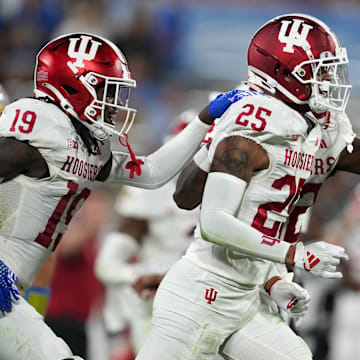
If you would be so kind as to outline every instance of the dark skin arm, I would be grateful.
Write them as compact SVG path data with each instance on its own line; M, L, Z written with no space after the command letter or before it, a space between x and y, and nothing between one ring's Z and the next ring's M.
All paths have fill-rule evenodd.
M353 142L353 152L350 154L346 149L345 147L341 153L338 162L335 168L335 170L341 170L357 174L360 174L360 138L356 137Z
M255 171L266 169L269 165L269 160L266 151L252 140L238 136L230 136L221 141L217 146L211 166L210 172L222 172L233 175L247 182L249 182Z
M201 202L202 196L208 173L199 168L194 161L191 161L189 165L182 170L177 179L176 189L173 195L173 199L179 208L187 210L191 210L197 207Z
M0 161L1 165L0 170L0 177L5 179L5 181L10 180L21 174L34 178L43 178L49 176L49 170L46 162L37 149L25 142L20 141L14 138L0 137Z
M255 171L268 168L269 162L267 154L263 148L251 140L237 136L233 136L224 139L217 147L210 171L214 171L225 172L239 177L248 182ZM202 170L192 161L187 167L183 169L178 178L175 192L173 196L174 200L179 208L190 210L201 204L202 195L208 174Z

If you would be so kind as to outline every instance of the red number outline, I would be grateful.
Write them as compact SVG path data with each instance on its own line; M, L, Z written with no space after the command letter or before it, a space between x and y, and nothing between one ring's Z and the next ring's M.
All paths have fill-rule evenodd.
M299 232L295 233L296 226L299 216L306 213L307 209L312 206L316 202L318 194L322 184L320 183L308 183L303 186L300 195L300 199L304 197L306 194L313 193L313 197L311 205L299 205L295 206L289 216L289 220L287 226L284 238L285 241L292 243L298 241L299 236Z
M72 181L68 181L67 186L69 190L67 194L66 194L61 198L49 219L47 223L43 232L39 233L37 237L35 238L35 242L48 249L53 240L52 238L55 232L56 228L62 217L68 205L70 200L76 193L78 189L78 184ZM73 212L81 199L85 201L90 194L91 190L85 187L71 202L66 213L65 224L68 225L73 217ZM63 234L59 232L54 241L54 245L51 251L55 250Z
M255 119L259 120L261 124L257 124L253 122L250 123L250 127L254 130L259 132L264 130L266 126L266 120L264 116L270 117L272 113L272 111L268 109L262 107L258 107L255 114ZM248 108L248 110L246 111L241 112L238 116L235 121L236 124L243 126L248 126L250 121L249 119L243 119L242 121L243 116L251 116L255 110L255 106L252 104L247 104L242 107L243 109Z
M31 133L33 129L35 124L36 118L37 117L35 112L27 110L23 114L21 119L23 124L27 125L26 127L20 124L18 128L21 133L27 133L25 134ZM16 128L16 125L20 116L21 110L16 108L16 112L14 120L9 130L11 132L15 132Z
M273 225L271 228L264 225L268 217L267 212L270 211L274 211L280 214L288 205L288 212L289 214L293 206L298 199L303 186L306 180L300 177L299 182L297 185L295 176L290 175L286 175L279 179L278 179L273 182L272 187L276 189L281 191L284 186L289 186L289 194L285 201L281 202L270 202L260 205L254 218L252 224L253 227L259 231L264 234L272 237L276 237L281 223L280 221L274 221Z

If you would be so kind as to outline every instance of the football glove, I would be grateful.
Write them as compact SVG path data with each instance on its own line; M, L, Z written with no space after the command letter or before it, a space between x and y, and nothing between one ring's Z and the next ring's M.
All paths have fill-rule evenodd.
M343 247L328 243L323 241L318 241L305 246L302 242L297 243L294 258L294 266L308 272L315 276L330 279L342 278L342 273L337 270L336 266L339 265L341 260L348 260L348 255Z
M17 276L6 266L4 262L0 260L0 310L4 312L7 311L11 311L12 307L12 299L17 301L20 297L20 294L15 282L18 280Z
M293 282L288 281L281 279L279 279L273 283L271 287L268 291L271 299L276 303L279 308L283 311L291 318L302 318L305 314L308 309L308 304L310 300L310 296L308 292L303 288L299 285Z
M229 92L218 95L215 99L210 102L209 107L209 111L210 115L214 118L218 118L222 116L224 113L229 107L232 104L244 97L243 93L245 93L243 91L234 89L236 90L234 90L229 91Z

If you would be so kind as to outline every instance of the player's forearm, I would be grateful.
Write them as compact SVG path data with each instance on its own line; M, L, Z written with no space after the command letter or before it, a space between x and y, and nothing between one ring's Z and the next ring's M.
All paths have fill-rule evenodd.
M192 161L187 167L183 169L179 176L177 180L176 189L173 196L175 202L179 208L188 210L192 210L200 204L202 197L203 191L208 173L199 168L196 164Z
M182 132L156 151L143 159L144 163L141 167L141 175L131 178L128 176L122 177L121 182L124 184L146 188L156 188L161 186L171 179L190 160L198 149L201 142L208 130L210 126L197 118L188 125Z
M214 210L203 213L200 220L202 237L206 240L231 249L240 253L247 255L281 263L285 263L291 244L265 235L221 209L217 210Z
M221 173L210 173L205 187L200 218L200 225L202 236L205 240L221 245L243 254L281 263L285 263L291 246L290 244L265 235L244 222L235 217L237 211L247 185L246 182L232 175ZM291 265L292 259L287 259Z

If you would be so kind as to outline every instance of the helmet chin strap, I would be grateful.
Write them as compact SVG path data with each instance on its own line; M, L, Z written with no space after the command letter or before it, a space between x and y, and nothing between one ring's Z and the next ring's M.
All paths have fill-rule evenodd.
M60 100L60 106L67 112L73 116L77 119L78 119L78 116L74 110L72 106L54 86L48 83L43 83L43 86L47 88L52 92L53 92L56 97Z

